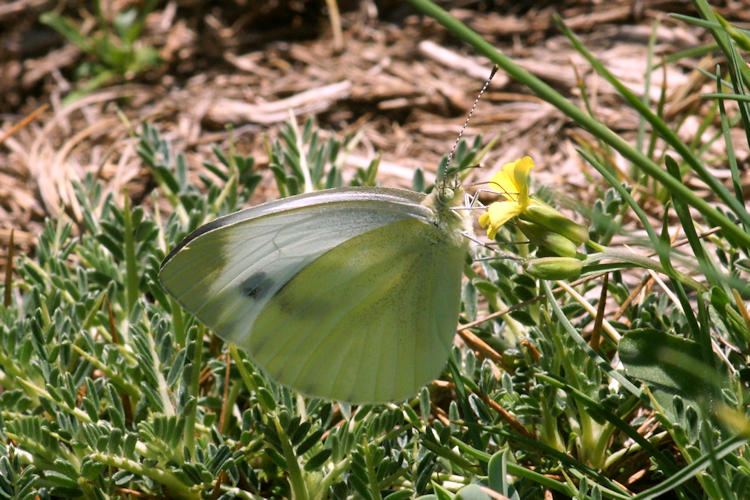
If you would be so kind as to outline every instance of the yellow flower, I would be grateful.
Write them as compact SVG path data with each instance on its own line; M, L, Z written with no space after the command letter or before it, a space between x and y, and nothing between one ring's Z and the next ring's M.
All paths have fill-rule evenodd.
M514 217L526 211L528 207L539 203L530 197L528 184L530 171L534 166L534 162L528 155L518 160L504 165L501 170L494 175L489 183L491 189L500 193L505 197L505 201L493 202L488 208L487 212L479 216L479 222L482 227L487 229L487 234L490 239L494 239L501 226Z

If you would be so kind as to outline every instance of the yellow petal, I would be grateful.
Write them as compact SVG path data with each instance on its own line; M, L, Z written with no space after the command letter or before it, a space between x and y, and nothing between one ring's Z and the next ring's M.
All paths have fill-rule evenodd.
M487 227L490 223L490 219L489 214L485 212L479 217L478 221L481 227L483 228Z
M528 199L528 182L530 171L534 166L534 162L528 155L522 158L513 162L506 163L492 178L489 183L490 187L494 190L503 194L508 200L518 200L525 204Z
M512 173L508 172L509 176L512 176L517 189L519 203L526 205L529 199L529 190L528 186L530 173L534 166L534 163L530 156L526 156L513 163Z
M495 202L490 205L488 209L488 214L492 225L501 226L510 219L520 213L521 211L519 204L512 201L506 201L502 202Z
M490 188L502 194L507 198L514 199L517 193L517 190L512 178L508 176L507 172L503 170L500 170L493 175L489 182Z
M480 217L480 224L482 223L482 219L488 227L487 232L489 238L493 240L500 227L513 217L517 215L521 212L521 208L518 203L511 201L505 201L503 202L495 202L490 205L487 212Z

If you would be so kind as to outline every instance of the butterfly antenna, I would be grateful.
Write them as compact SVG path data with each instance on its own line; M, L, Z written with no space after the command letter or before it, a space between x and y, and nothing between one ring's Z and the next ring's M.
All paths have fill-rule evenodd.
M492 80L498 69L496 64L492 69L491 73L476 97L464 123L460 130L456 139L449 153L448 158L446 163L446 167L450 166L453 161L456 150L464 132L467 127L480 99Z

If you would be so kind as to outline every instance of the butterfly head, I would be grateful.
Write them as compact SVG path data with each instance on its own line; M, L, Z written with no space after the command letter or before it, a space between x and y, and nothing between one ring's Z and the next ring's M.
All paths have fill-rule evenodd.
M446 234L458 235L458 241L462 241L461 233L467 231L470 226L467 216L468 212L463 210L456 210L455 207L463 205L464 192L460 185L454 185L450 183L439 182L421 204L432 210L434 216L433 223L444 230Z
M435 200L434 208L438 213L461 204L463 199L463 190L460 185L453 183L439 183L433 191Z

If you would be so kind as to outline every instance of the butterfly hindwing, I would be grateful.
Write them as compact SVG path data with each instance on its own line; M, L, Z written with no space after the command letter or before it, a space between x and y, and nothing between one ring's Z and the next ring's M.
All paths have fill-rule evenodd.
M466 249L433 225L417 219L408 219L383 226L350 239L324 254L306 267L275 294L257 318L246 346L256 362L275 379L308 394L356 402L376 402L401 399L413 395L422 386L437 377L444 366L453 338L460 304L460 283Z

